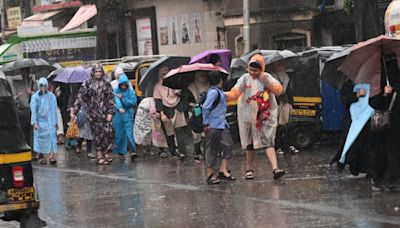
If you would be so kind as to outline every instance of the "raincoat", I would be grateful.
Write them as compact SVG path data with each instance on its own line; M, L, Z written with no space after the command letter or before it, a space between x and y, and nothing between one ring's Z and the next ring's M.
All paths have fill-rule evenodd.
M40 78L38 85L46 85L47 91L43 94L40 90L33 95L31 99L30 105L31 111L31 126L36 124L40 127L34 130L34 150L35 152L48 154L52 151L57 154L57 121L58 123L57 114L57 103L56 98L54 94L48 91L48 81L44 78Z
M118 87L114 91L115 95L120 94L122 95L122 99L115 96L116 106L116 112L113 117L113 126L115 131L116 147L113 152L121 154L127 154L128 142L129 141L134 150L135 148L135 141L133 133L134 121L134 107L136 106L137 98L135 93L126 75L125 74L121 74L118 80ZM129 87L125 90L120 89L121 84L125 84ZM119 109L124 109L126 113L121 113Z
M259 55L254 55L250 60L257 60L262 67L261 74L265 74L265 80L259 79L261 77L253 78L247 73L241 76L234 87L228 92L226 92L227 101L238 100L237 111L238 109L238 119L239 131L242 148L245 149L250 145L255 149L267 148L275 146L275 139L276 129L278 125L278 106L275 95L280 96L283 91L282 85L269 74L264 72L265 64L263 56ZM268 118L262 120L258 129L257 124L257 120L259 108L256 100L250 99L261 92L264 92L266 99L269 100L269 113Z

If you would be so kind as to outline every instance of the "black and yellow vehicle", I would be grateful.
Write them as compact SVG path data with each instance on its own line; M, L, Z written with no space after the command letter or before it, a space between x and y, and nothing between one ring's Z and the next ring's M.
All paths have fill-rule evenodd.
M324 62L332 54L343 49L343 47L323 47L321 48L314 48L303 52L297 53L300 57L300 65L292 72L288 72L289 76L291 80L288 89L289 95L292 99L292 107L289 124L290 132L290 139L292 143L298 147L303 148L311 145L319 139L328 139L324 141L334 142L342 128L343 106L340 99L340 93L320 79L320 74L322 70Z
M40 220L37 213L40 205L34 184L31 160L32 158L31 150L26 141L17 116L16 107L9 84L5 78L0 76L0 219L7 221L15 220L20 221L21 227L26 227L33 228L45 226L45 222Z

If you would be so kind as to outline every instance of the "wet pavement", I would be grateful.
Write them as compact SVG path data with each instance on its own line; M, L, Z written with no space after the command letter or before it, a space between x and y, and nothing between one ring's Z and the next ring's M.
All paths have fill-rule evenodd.
M341 174L327 164L334 153L334 147L315 147L302 151L299 155L287 154L279 157L281 166L289 173L280 180L273 180L269 164L264 153L258 152L255 164L255 181L244 180L245 166L245 156L242 151L236 150L230 164L233 175L238 179L234 182L223 182L219 185L211 186L206 185L204 165L195 164L190 155L184 163L156 157L145 157L141 155L134 164L130 160L120 161L116 156L111 166L96 166L94 162L84 157L78 158L71 152L61 151L57 167L34 164L35 182L39 190L41 205L40 216L47 221L49 227L198 227L400 227L400 193L386 193L372 192L369 180L363 176L353 177L347 171ZM17 223L8 223L0 222L0 227L18 227Z

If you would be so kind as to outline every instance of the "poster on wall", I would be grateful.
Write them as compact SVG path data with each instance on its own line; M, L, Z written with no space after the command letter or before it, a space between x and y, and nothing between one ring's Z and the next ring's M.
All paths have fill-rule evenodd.
M169 27L171 40L170 38L170 44L174 45L175 44L179 44L179 34L178 21L178 17L176 16L172 16L171 15L169 23L170 25Z
M168 45L169 43L168 25L167 17L160 17L159 20L159 30L160 44L163 45Z
M192 22L193 34L193 38L192 38L195 43L201 43L202 41L202 25L201 14L199 13L193 13L192 16Z
M22 22L21 11L20 7L10 7L12 8L8 8L7 13L8 24L8 28L9 30L13 30L17 29L17 27L21 25Z
M137 19L136 22L137 33L138 51L139 55L153 55L152 42L151 26L151 22L150 18L144 18L142 19Z
M191 41L190 38L190 31L189 16L186 14L182 15L181 16L181 39L183 44L192 42Z

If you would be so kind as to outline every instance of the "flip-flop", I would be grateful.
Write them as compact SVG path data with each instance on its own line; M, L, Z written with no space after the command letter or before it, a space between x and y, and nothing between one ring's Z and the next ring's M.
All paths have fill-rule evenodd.
M110 163L108 161L103 158L101 158L97 160L96 164L99 165L107 165Z
M57 162L54 158L50 158L50 160L49 160L51 165L56 165L57 163Z

